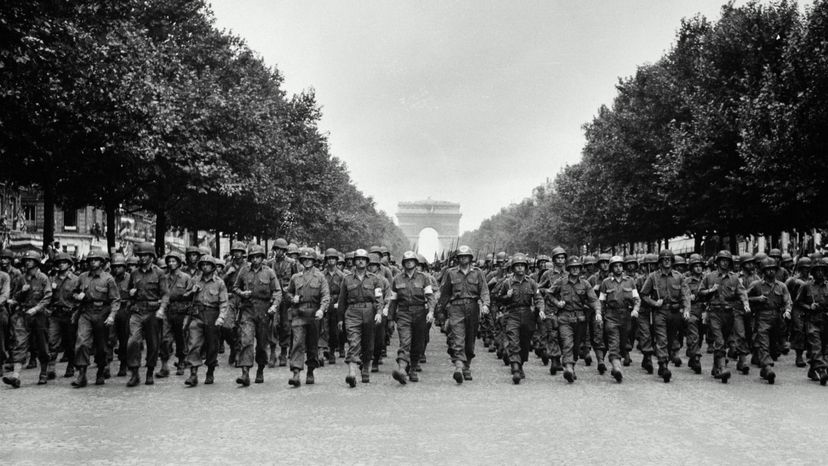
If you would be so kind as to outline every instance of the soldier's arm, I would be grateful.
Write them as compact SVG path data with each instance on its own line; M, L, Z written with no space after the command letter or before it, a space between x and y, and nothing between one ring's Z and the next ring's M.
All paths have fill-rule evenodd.
M170 292L167 280L162 276L160 280L159 279L159 284L161 295L159 311L165 311L169 304L170 300Z
M244 282L242 278L242 269L236 275L235 279L232 286L231 292L243 298L242 293L244 290Z
M648 275L645 281L640 294L643 301L650 306L657 307L657 302L650 297L655 286L655 285L652 273L651 275Z
M535 308L539 313L545 313L545 301L536 282L533 282L533 300Z
M107 297L110 303L110 311L109 318L114 320L116 315L120 309L121 303L120 291L113 277L110 276L107 281Z
M387 304L388 310L388 319L394 321L396 320L396 311L398 306L397 299L397 294L398 290L396 286L396 280L393 280L390 285L390 292L389 299Z
M329 306L331 300L331 296L330 292L329 285L326 279L323 274L321 277L321 296L320 305L319 309L323 311L323 312L327 310Z
M752 303L754 302L758 302L762 296L762 292L756 288L761 284L760 279L751 283L747 288L746 293L748 297L748 301Z
M44 284L43 282L44 290L43 296L40 300L34 307L38 313L39 312L46 309L50 302L51 302L52 294L51 282L48 278L44 276Z
M271 307L279 307L283 298L282 288L277 276L273 270L268 268L269 274L270 289L272 290L271 295Z
M219 317L222 321L226 321L229 308L229 302L228 291L226 285L223 280L219 280Z
M737 295L738 295L740 300L744 306L749 306L749 303L747 294L746 289L741 280L737 280L737 291L736 289Z
M434 313L436 307L438 295L434 291L432 283L431 285L431 280L427 276L427 280L429 280L429 285L424 289L425 293L427 308L428 312Z
M479 275L480 273L481 278L478 282L478 286L479 290L480 298L482 305L488 308L490 305L490 295L488 286L486 286L485 281L485 277L482 272L478 270Z
M342 323L344 320L344 314L347 307L347 286L346 284L347 280L343 279L340 284L340 288L339 299L337 308L337 318L339 323Z
M441 313L445 313L445 308L451 296L452 291L452 287L451 280L448 278L450 274L444 272L440 286L440 295L437 307L437 312Z
M792 309L792 305L793 305L792 301L791 296L786 286L782 286L783 291L784 313L789 316Z
M691 294L687 279L682 276L680 280L681 284L681 293L682 305L685 313L689 314L691 307Z
M594 310L597 315L601 315L601 304L596 295L593 287L589 286L586 289L586 296L589 306Z
M8 275L3 272L0 272L0 306L3 306L9 298L10 294L10 279Z

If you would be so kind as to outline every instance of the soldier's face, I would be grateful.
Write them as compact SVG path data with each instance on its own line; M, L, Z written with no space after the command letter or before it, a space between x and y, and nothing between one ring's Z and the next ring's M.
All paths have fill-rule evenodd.
M460 256L459 259L458 259L461 266L467 266L469 265L471 261L471 257L469 256L467 256L463 255L465 256Z
M99 259L94 258L88 260L89 268L92 270L97 270L101 268L103 264L103 262Z
M192 253L188 253L186 258L189 264L196 264L196 263L200 256L200 254L198 253L190 252Z
M620 276L623 272L623 264L619 263L616 263L612 265L612 273L617 276Z
M601 271L606 272L609 270L609 262L605 261L602 261L598 263L598 265Z
M338 259L333 257L329 257L327 260L327 264L329 267L333 267L337 265Z
M669 257L665 257L661 259L660 260L660 264L662 268L667 269L671 268L672 266L673 261Z
M138 256L140 264L144 266L146 266L151 265L153 260L153 256L149 254L142 254Z
M514 273L519 276L523 275L525 273L526 269L525 265L523 264L514 264L512 268Z
M755 264L752 262L746 262L741 266L746 272L751 273L755 270Z
M276 258L281 259L285 256L286 250L278 248L275 249L275 254Z
M250 258L251 263L256 266L260 266L265 258L261 255L258 254L251 257Z
M410 271L414 269L417 265L419 263L415 260L411 259L407 260L404 260L402 264L405 270Z
M173 258L169 258L166 260L167 268L168 270L173 271L177 270L180 266L180 263L177 259Z
M581 266L572 266L568 268L569 275L575 277L582 275L581 274Z
M638 264L633 262L630 263L626 264L626 268L628 272L632 273L638 270Z
M358 258L353 261L356 267L356 268L362 270L366 268L367 264L367 260L363 258Z
M559 267L559 268L564 266L566 260L566 256L562 254L558 254L560 255L556 255L553 259L555 265Z
M6 269L10 266L11 262L11 259L7 257L2 257L4 258L0 258L0 266L1 266L5 269Z
M112 267L112 269L115 274L116 275L120 276L124 274L126 270L126 267L121 265L117 265Z
M768 268L763 270L763 274L765 279L769 281L774 280L776 275L777 270L773 268Z
M65 272L69 270L71 266L71 264L65 261L60 261L57 265L57 269L61 272Z
M314 260L312 259L305 259L301 261L303 268L309 269L313 267L314 265Z
M207 262L202 262L199 267L201 271L204 276L208 277L213 273L215 269L214 265Z
M721 259L717 261L717 264L720 269L725 271L729 271L731 267L731 263L729 260L725 259Z
M702 265L697 263L698 264L693 264L691 270L694 275L698 275L702 274L703 270L703 266Z

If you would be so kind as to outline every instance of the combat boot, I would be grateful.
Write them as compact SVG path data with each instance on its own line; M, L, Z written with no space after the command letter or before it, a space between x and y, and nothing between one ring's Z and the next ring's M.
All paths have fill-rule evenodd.
M292 372L292 376L290 380L289 378L289 385L297 388L301 385L300 376L300 372L302 372L298 369L293 369Z
M699 374L700 374L702 370L700 362L700 356L696 355L695 354L688 362L688 366L692 369L694 373Z
M746 359L747 359L745 355L744 354L740 354L738 358L737 365L737 370L741 372L744 375L748 375L750 371L750 367L748 363L747 365Z
M380 363L381 363L379 359L374 359L372 364L370 372L374 373L378 373L379 371L379 367Z
M652 358L650 354L644 354L641 364L641 367L649 374L653 374L653 370L654 370L652 362Z
M559 371L563 370L563 368L561 362L561 358L560 356L556 356L551 358L550 363L550 374L554 376Z
M667 362L659 362L658 365L659 366L658 371L658 375L662 378L665 383L669 383L671 378L671 372L668 367Z
M336 357L334 352L332 351L328 353L328 356L327 360L328 364L332 365L336 364Z
M625 351L623 357L623 366L626 367L630 366L632 362L632 360L628 351Z
M56 372L55 368L56 362L55 364L55 359L50 359L50 360L47 367L47 376L48 380L52 380L56 379Z
M249 387L250 383L249 371L249 367L242 367L242 372L241 376L236 379L236 383L239 384L244 387Z
M392 377L401 384L405 385L407 381L406 378L406 372L403 366L403 362L398 362L397 368L392 371Z
M30 355L30 356L26 369L33 369L38 367L37 362L38 362L35 356Z
M364 383L370 383L370 381L371 361L369 360L363 364L363 366L361 370L361 382Z
M566 364L564 368L564 370L563 375L567 382L569 383L573 383L575 379L574 366L574 364Z
M97 370L96 374L95 385L103 385L105 384L106 376L106 372L105 367L98 367Z
M413 370L409 372L408 377L409 380L414 383L419 382L419 377L417 373L418 372Z
M354 388L356 385L356 374L357 364L355 363L349 363L349 373L347 377L346 375L346 383L351 387L349 388Z
M74 377L75 373L75 369L73 364L69 363L66 368L65 372L63 376L65 378L69 378Z
M180 376L184 375L184 372L186 365L185 361L183 359L179 359L177 364L176 365L176 376Z
M257 368L255 379L254 383L260 384L264 382L263 374L264 366L260 364Z
M604 361L604 355L602 352L596 351L596 358L598 362L597 367L598 372L600 375L604 375L607 369L607 367Z
M464 362L463 365L462 373L464 380L469 381L473 380L470 368L470 366L469 362Z
M307 373L306 378L306 382L304 382L308 385L313 385L315 382L314 372L314 368L309 367Z
M427 358L425 354L422 354L419 359L419 364L426 364L427 362Z
M453 375L454 380L458 384L462 384L464 379L463 374L463 362L459 360L455 362L455 369Z
M281 347L281 350L278 359L278 363L279 367L285 367L287 364L287 347Z
M48 375L46 366L41 366L41 371L40 371L38 380L37 384L39 385L43 385L47 384L48 380Z
M592 362L592 358L590 353L588 351L587 354L583 357L585 366L591 366Z
M154 367L147 367L146 377L145 381L145 385L154 385L154 379L153 377Z
M714 378L721 380L722 383L727 383L731 375L730 371L724 365L724 361L722 357L717 357L714 362L715 366L714 371Z
M162 364L161 368L158 373L155 374L156 377L161 378L167 378L170 374L167 361L162 360Z
M823 368L816 371L818 375L819 379L820 385L825 386L828 384L828 370L827 370Z
M612 367L611 374L615 379L619 383L621 383L623 379L623 375L621 369L621 363L619 359L613 359L611 362Z
M127 368L126 363L122 361L122 362L119 363L119 369L116 375L116 376L121 377L126 376L127 374Z
M521 380L520 373L520 364L518 363L511 363L511 368L512 380L515 385L519 384Z
M519 371L521 379L525 379L526 378L525 373L523 369L523 364L521 363L519 367Z
M210 365L207 369L207 371L204 383L205 385L209 385L214 383L214 367Z
M776 376L772 365L766 365L762 370L763 373L762 378L764 378L768 383L769 384L774 384L775 382L775 378Z
M674 366L677 367L681 367L683 363L681 358L677 355L674 355L671 361Z
M72 381L71 386L77 388L81 388L86 387L88 383L87 378L87 367L78 367L77 372L77 376L76 380Z
M130 376L130 377L126 385L128 387L133 387L137 386L140 382L140 378L138 372L138 368L129 368Z
M277 345L270 345L270 352L268 362L267 364L268 368L275 368L277 363L278 355L276 351Z
M796 350L796 359L795 363L796 367L803 368L807 366L806 362L804 360L803 355L803 351L801 350Z
M198 379L197 375L198 367L191 367L190 370L190 375L186 381L185 380L184 384L191 387L194 387L198 385Z
M9 385L14 388L18 388L22 385L18 376L14 374L10 375L12 376L4 376L2 379L5 384Z

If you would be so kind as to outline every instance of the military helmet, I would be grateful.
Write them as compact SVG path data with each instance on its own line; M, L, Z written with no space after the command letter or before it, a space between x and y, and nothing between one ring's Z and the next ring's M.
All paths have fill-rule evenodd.
M612 257L610 254L606 253L600 253L597 258L597 262L608 262L610 261Z
M73 263L73 259L66 253L60 252L62 253L59 253L54 257L53 262L56 264L60 262L67 262L71 264Z
M414 260L418 262L419 264L419 258L418 258L416 253L412 251L404 251L401 263L403 264L408 260Z
M167 267L167 266L163 259L159 258L157 260L156 258L155 265L158 267L162 269L166 269Z
M369 253L369 259L368 264L371 265L380 265L381 263L381 255L378 253Z
M349 260L353 260L355 257L355 251L345 252L344 258L346 261Z
M217 264L216 257L215 259L212 255L204 254L199 259L197 263L199 267L200 267L202 263L206 263L211 264L215 267Z
M523 264L524 266L528 266L529 261L527 256L526 255L521 253L516 253L518 254L513 255L510 260L510 267L513 267L518 264Z
M126 266L126 259L123 254L117 253L112 256L111 265L114 266Z
M551 261L551 257L544 254L542 254L538 256L536 260L536 265L540 266L540 263L545 262L549 262Z
M681 255L676 255L674 258L674 265L686 265L687 263L685 258Z
M757 253L754 257L754 259L756 263L760 263L769 257L767 254L760 252L761 253Z
M126 263L128 265L138 265L139 263L138 257L135 255L131 255L127 258Z
M353 258L354 260L359 259L364 259L367 261L371 260L370 259L369 254L365 249L358 249L351 254L353 254Z
M717 253L716 260L717 262L722 259L725 259L730 261L733 262L733 258L731 252L726 250L722 250Z
M369 248L369 253L373 254L375 253L377 254L381 254L381 247L376 245L374 245Z
M190 245L192 246L188 246L185 250L185 255L194 254L201 254L201 251L198 246L194 245Z
M339 258L339 254L337 250L333 248L327 248L324 254L324 258L326 259L332 257Z
M761 270L772 269L778 269L779 265L775 259L769 257L769 258L765 259L761 264Z
M755 262L755 259L753 255L749 253L743 253L739 255L738 260L740 264L743 264L751 262Z
M634 263L638 264L638 261L635 255L630 254L625 256L624 256L623 260L624 264L627 264Z
M609 260L609 265L611 266L617 263L624 265L624 259L620 256L612 256Z
M217 267L225 267L226 264L224 259L222 258L213 258L215 259L215 263Z
M175 251L171 251L165 256L164 261L166 263L171 259L175 259L180 263L178 264L183 264L184 260L180 253L179 253Z
M658 261L662 260L660 259L668 258L674 261L675 261L675 255L672 250L668 249L664 249L658 252Z
M781 257L781 261L782 263L783 264L794 261L793 260L793 258L791 254L787 253L783 253Z
M649 253L644 255L642 263L645 264L654 264L658 263L658 258L657 254Z
M704 265L704 261L701 255L699 254L693 253L695 254L691 254L688 264L691 266L698 264Z
M501 263L505 261L507 259L507 255L506 252L502 251L496 254L495 262L497 263Z
M796 262L795 268L799 269L810 269L812 265L812 261L809 257L805 256L806 257L800 257Z
M41 263L42 259L41 255L38 252L31 250L25 252L23 256L23 260L33 260L37 262L38 264Z
M428 262L425 257L421 254L418 254L417 256L419 264L426 266L428 266Z
M239 251L243 253L246 253L247 249L244 243L239 241L236 241L232 243L232 245L230 251L232 253L236 251Z
M259 245L252 245L249 250L248 253L248 258L251 258L258 255L259 255L265 258L266 254L263 247Z
M494 259L494 254L492 253L488 253L486 256L485 260L490 262L491 261Z
M384 255L386 254L390 254L389 249L385 246L380 246L380 253Z
M137 256L146 255L150 255L156 258L156 253L155 248L153 243L149 242L144 242L137 244L134 250L134 254Z
M199 254L202 255L212 255L212 251L210 247L208 246L200 246L199 249Z
M583 264L581 265L593 265L597 262L595 257L591 255L586 255L583 260ZM567 261L567 266L568 268L569 264Z
M583 265L579 258L576 256L572 256L570 257L569 257L566 264L566 268L568 269L572 267L578 266L579 267Z
M312 248L304 247L299 250L299 260L307 260L305 259L316 260L317 258L316 253Z
M462 245L458 248L456 256L458 257L467 256L473 258L473 253L470 247L466 245Z
M0 251L0 258L4 258L13 259L14 257L14 252L8 249L3 249L1 250Z
M91 250L86 256L86 260L97 259L102 261L106 261L106 257L101 250Z
M288 250L289 246L287 242L284 238L280 238L276 239L272 248L277 249Z
M559 246L552 249L551 256L553 258L559 255L563 255L566 256L567 254L564 248L563 248Z
M774 248L769 251L768 255L773 258L780 257L781 259L782 254L781 250L777 248Z
M287 251L287 255L298 254L299 254L299 247L294 243L289 243Z
M824 257L823 257L818 260L813 261L812 266L812 270L820 268L825 269L823 268L828 268L828 260Z

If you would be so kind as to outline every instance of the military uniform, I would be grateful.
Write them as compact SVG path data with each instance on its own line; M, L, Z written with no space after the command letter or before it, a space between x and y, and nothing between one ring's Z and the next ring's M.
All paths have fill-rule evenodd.
M814 279L802 285L795 300L806 312L805 320L806 326L806 346L810 356L810 366L808 374L811 379L818 380L824 385L828 382L828 282L823 278L828 265L824 258L815 261L812 271Z
M118 287L110 273L100 270L83 272L78 278L77 290L83 296L80 300L75 351L75 366L81 371L76 387L85 385L85 371L90 362L90 355L94 354L95 362L97 366L96 384L100 385L104 383L104 373L108 363L108 340L109 330L106 325L107 318L113 323L119 309L121 297Z
M18 305L14 300L23 284L23 280L22 273L16 268L12 266L12 261L15 255L8 249L0 251L0 271L5 275L5 279L0 276L0 295L5 295L5 299L0 302L0 375L2 375L7 357L13 345L13 332L11 325L11 316L16 312Z
M701 342L703 334L703 323L706 312L706 305L700 293L703 279L703 274L696 275L691 271L686 278L691 300L690 316L686 324L687 331L686 336L686 355L688 358L688 366L697 373L701 372L700 360L701 356ZM689 264L691 268L696 264L701 262L701 257L697 255L693 255L690 259Z
M292 276L286 291L286 300L292 304L290 314L292 333L292 344L290 354L290 368L294 373L291 385L299 386L298 374L306 363L308 370L306 383L314 384L313 371L319 366L318 357L318 349L319 327L317 323L317 313L322 313L322 318L330 303L330 295L328 282L323 273L312 266ZM300 253L300 260L311 257L312 251L306 250Z
M791 318L789 326L791 348L795 350L797 367L804 367L807 365L802 357L806 347L805 342L805 318L807 311L800 303L795 300L799 293L800 288L809 280L809 274L811 263L811 259L804 257L798 260L796 267L797 274L788 279L786 283L790 295L794 301L791 314Z
M761 375L770 383L774 383L775 375L772 369L774 365L774 360L772 356L772 342L778 340L779 335L783 333L782 321L784 316L790 317L792 302L788 290L783 283L775 279L770 281L764 279L756 281L748 288L747 292L756 325L754 337L754 343L759 361L759 365L762 369ZM764 264L763 268L776 266L775 262Z
M396 322L399 338L399 347L397 355L398 370L394 373L395 379L405 384L406 373L414 383L418 380L418 376L412 368L417 364L424 351L427 323L427 314L433 313L436 303L431 281L427 275L414 269L411 273L405 270L394 277L391 283L391 301L389 307L389 320ZM413 252L408 251L402 257L403 266L406 261L419 261Z
M319 344L325 358L332 364L336 362L336 357L335 352L340 346L340 336L338 326L337 308L341 284L345 274L337 268L332 269L326 268L323 273L328 284L328 288L330 293L330 301L324 317L320 323L321 328Z
M129 289L130 273L124 269L120 274L114 267L120 263L125 266L125 261L123 257L116 254L112 258L113 277L119 290L121 298L120 308L115 317L114 329L116 341L112 344L116 345L118 358L120 364L118 376L125 376L127 367L127 349L129 337L129 320L130 316L129 305Z
M56 274L52 281L52 298L49 308L49 348L50 358L48 368L48 377L51 379L55 377L55 366L58 354L62 352L68 361L65 377L71 377L74 373L73 367L75 359L74 355L77 326L73 321L73 317L77 304L72 296L78 285L78 277L69 270ZM72 261L66 254L56 256L56 262L63 261Z
M273 350L277 344L280 347L279 366L285 366L287 363L287 350L291 344L291 323L289 315L290 309L290 303L286 300L281 300L278 316L273 317L273 330L271 334L270 341ZM284 256L280 258L274 258L270 265L277 277L282 290L286 289L290 282L292 276L300 271L297 263L289 257Z
M12 298L18 305L10 317L11 324L14 334L13 360L16 365L24 363L32 353L36 354L41 366L41 375L38 383L46 383L49 358L48 333L48 306L51 300L52 290L49 278L39 270L40 261L39 254L33 252L24 256L24 261L35 260L36 266L22 273L22 285ZM34 310L34 315L29 315L28 310Z
M382 312L384 304L383 283L382 278L367 271L361 273L356 268L353 273L345 276L341 283L338 307L338 318L345 328L348 345L346 361L349 365L361 364L363 381L367 381L368 375L373 357L374 340L376 324L375 320L377 314ZM368 260L367 253L363 250L364 256L355 257ZM347 382L353 386L350 373Z
M613 374L620 382L620 378L616 373L620 374L617 362L624 358L628 349L627 338L630 333L631 323L631 314L638 313L641 301L633 279L622 272L622 275L612 275L602 281L599 287L599 300L602 304L603 329L603 340L608 352L608 358L613 366L615 372Z
M224 272L223 280L228 291L228 311L225 324L219 330L222 341L227 342L230 348L230 354L228 358L228 364L235 364L238 353L238 348L237 321L240 311L241 298L236 294L231 292L240 271L249 266L249 263L243 258L232 260ZM245 246L241 243L233 243L231 252L238 251L246 252Z
M199 279L194 283L192 303L189 309L189 320L187 354L187 362L191 369L191 375L186 385L194 386L198 383L196 374L197 370L202 364L206 364L208 371L205 383L210 385L213 381L213 370L219 364L217 360L220 336L220 328L219 324L228 322L229 302L228 290L224 281L217 276L215 270L207 276L203 273L199 273ZM202 256L198 263L208 262L215 265L215 259L210 256Z
M169 303L169 291L166 277L162 269L152 264L144 265L143 263L130 274L129 285L131 299L130 306L131 313L129 322L130 334L127 346L127 365L132 374L127 386L135 386L139 381L137 372L140 365L142 347L146 344L146 361L147 373L146 384L154 384L153 372L158 359L159 343L159 325L157 314L164 314ZM154 255L154 245L145 243L139 245L136 254L140 256L147 255Z
M549 293L553 284L562 278L566 277L566 271L553 266L553 268L544 271L539 282L539 287L545 299L545 308L549 310L545 319L541 321L541 340L544 345L544 352L546 356L550 358L550 374L554 375L562 369L561 352L559 340L557 313L553 311L555 310L553 299Z
M168 373L167 362L174 353L178 361L176 364L178 376L183 374L187 349L186 321L190 313L190 306L192 302L191 292L194 281L191 275L179 269L174 270L170 269L166 276L170 302L167 311L166 318L163 323L160 347L160 356L162 363L162 368L156 377L166 377Z

